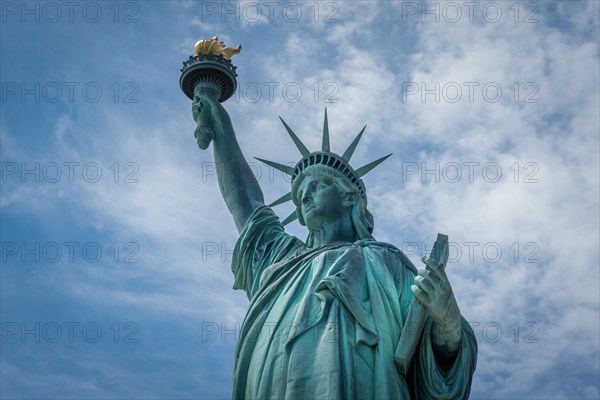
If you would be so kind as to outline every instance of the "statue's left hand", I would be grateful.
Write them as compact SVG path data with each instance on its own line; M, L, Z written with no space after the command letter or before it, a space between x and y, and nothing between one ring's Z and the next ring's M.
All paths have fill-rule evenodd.
M422 259L426 266L424 269L420 269L411 288L414 295L422 304L434 322L434 329L432 337L434 343L452 349L457 347L460 340L461 331L460 326L461 313L448 278L444 269L445 265L439 263L435 260L426 256Z

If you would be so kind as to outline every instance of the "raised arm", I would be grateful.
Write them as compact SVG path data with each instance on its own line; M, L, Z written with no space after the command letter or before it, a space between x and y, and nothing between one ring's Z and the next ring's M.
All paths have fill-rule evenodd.
M192 107L193 116L197 121L199 113L210 113L214 134L213 142L214 158L220 190L227 206L234 219L238 232L242 230L246 222L254 210L264 204L264 199L262 191L253 173L244 157L237 141L230 117L225 109L219 102L208 96L195 97ZM199 141L198 130L195 135Z

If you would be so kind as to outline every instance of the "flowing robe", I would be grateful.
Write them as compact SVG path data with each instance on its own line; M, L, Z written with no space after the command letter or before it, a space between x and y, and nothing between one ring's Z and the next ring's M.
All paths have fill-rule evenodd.
M232 268L235 277L234 288L245 290L251 302L241 329L236 349L233 383L233 399L399 399L467 399L476 362L477 346L472 329L466 321L462 319L462 338L457 355L452 364L444 369L436 362L431 337L433 322L427 317L424 332L406 377L399 373L394 360L396 349L402 345L401 333L413 295L410 289L417 271L408 258L394 246L373 240L361 240L354 243L333 243L311 250L299 239L286 233L273 211L265 206L256 210L246 224L235 247Z

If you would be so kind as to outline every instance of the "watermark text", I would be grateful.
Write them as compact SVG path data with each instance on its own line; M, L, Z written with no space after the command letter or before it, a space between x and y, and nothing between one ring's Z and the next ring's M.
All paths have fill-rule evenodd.
M64 1L60 2L54 1L1 1L0 6L0 20L4 23L86 23L96 24L103 21L128 24L139 22L139 6L137 2L130 1L124 2L119 1L107 2L83 1Z
M131 321L123 323L115 322L107 326L94 321L88 322L67 321L63 322L27 322L5 321L1 323L1 343L14 342L24 343L28 342L43 343L73 343L77 341L82 341L86 343L97 343L101 341L104 335L106 335L105 340L112 340L113 343L139 343L140 340L136 337L139 331L139 327L137 323Z
M90 183L96 183L103 180L115 183L119 183L130 184L139 182L138 171L139 173L139 165L134 162L115 162L109 166L93 161L82 163L77 161L49 162L21 162L7 161L1 163L0 169L1 173L0 179L2 183L69 183L81 182Z

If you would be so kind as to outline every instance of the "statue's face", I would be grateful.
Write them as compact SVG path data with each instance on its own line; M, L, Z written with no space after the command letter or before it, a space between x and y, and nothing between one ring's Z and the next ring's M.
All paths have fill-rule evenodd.
M326 225L340 220L343 214L344 203L341 195L332 178L328 177L323 177L316 176L312 177L306 177L300 185L297 192L297 198L304 221L309 229L314 230L318 230L322 228Z

